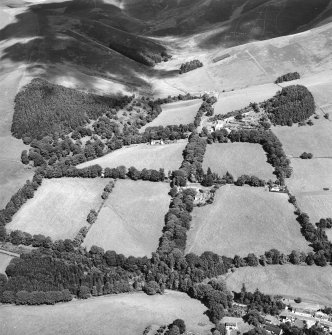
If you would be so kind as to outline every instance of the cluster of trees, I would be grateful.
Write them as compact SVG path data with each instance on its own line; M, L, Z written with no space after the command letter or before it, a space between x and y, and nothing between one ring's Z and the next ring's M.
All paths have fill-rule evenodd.
M35 167L47 165L51 166L58 162L62 162L68 165L76 165L95 158L103 156L106 152L107 148L103 142L100 139L96 138L87 141L84 146L80 140L73 141L70 137L64 136L61 138L56 138L49 136L47 136L39 140L34 139L30 144L31 147L29 151L24 150L21 155L21 160L23 164L29 164L31 160Z
M310 91L304 86L300 85L292 85L284 88L273 97L261 104L268 116L272 123L272 124L286 126L284 125L292 126L293 123L297 123L305 120L315 113L315 103L314 98Z
M155 182L164 181L166 177L165 174L164 169L155 170L153 169L147 169L145 168L140 171L134 167L130 167L127 171L127 168L123 166L120 166L116 168L105 168L104 173L104 177L107 178L122 179L126 179L127 177L133 180L142 180Z
M181 319L176 319L169 325L168 326L168 335L175 335L184 334L186 331L186 327L185 322Z
M181 166L179 170L173 172L173 184L181 186L186 186L186 180L188 179L191 181L197 181L201 182L204 176L204 172L202 166L203 161L207 143L206 139L202 138L198 134L193 132L189 137L188 142L184 150L183 155L184 159Z
M194 60L181 64L179 71L179 74L182 74L196 69L203 66L203 63L200 61L196 59L197 60Z
M227 290L225 282L222 280L217 280L215 279L208 282L207 284L201 283L193 285L188 292L188 293L192 298L200 300L208 309L207 313L211 321L216 324L226 315L226 311L232 307L233 301L233 297L232 293Z
M89 230L89 228L85 226L83 227L82 227L76 235L73 241L75 247L76 247L80 246L83 242Z
M246 184L255 187L262 187L266 185L265 181L255 176L243 175L239 177L238 178L234 183L234 184L238 186L242 186Z
M46 178L50 179L53 178L71 177L90 178L96 178L101 176L103 171L103 170L101 166L97 164L87 167L79 169L74 166L72 166L65 164L58 163L53 166L47 166L41 173L45 179Z
M323 328L316 324L309 328L305 327L304 328L300 328L294 325L293 325L289 322L286 323L282 323L281 322L280 327L285 335L326 335L326 333Z
M311 159L313 158L313 154L311 153L303 152L300 156L301 159Z
M208 116L212 116L214 113L214 109L213 104L215 104L217 100L214 96L211 96L205 95L203 97L202 96L203 102L198 111L196 115L194 121L194 125L196 129L199 125L200 125L202 116L204 115Z
M316 226L319 228L323 229L323 228L327 229L331 229L332 227L332 218L325 218L327 219L322 218L321 220L320 218L320 221L316 223Z
M0 240L4 238L5 231L4 226L9 222L11 222L13 216L21 207L27 200L33 198L35 192L42 183L42 177L37 170L32 180L32 181L27 180L23 187L18 190L11 198L7 204L4 209L0 210Z
M247 291L244 283L240 292L234 292L234 301L243 304L247 305L248 312L244 318L246 322L250 323L255 325L256 322L253 322L253 314L255 314L250 311L255 311L262 312L266 314L275 315L279 314L286 306L279 297L274 297L261 293L257 288L254 293Z
M85 125L91 119L95 119L103 114L108 110L116 106L124 107L134 97L122 97L117 98L84 93L77 90L68 88L58 85L52 84L43 79L37 78L31 81L27 86L16 95L12 126L11 130L13 135L18 138L30 137L39 139L50 134L66 134L80 126Z
M2 241L10 242L15 245L24 245L28 246L30 245L34 247L49 247L52 243L52 241L50 237L39 234L32 235L29 233L18 230L11 231L7 236L5 229L4 231L4 235L0 236Z
M165 216L165 224L163 229L163 233L160 239L158 251L162 253L167 253L171 252L174 248L184 251L186 246L187 232L190 228L190 223L192 219L191 213L193 209L193 203L195 198L196 192L194 189L183 189L178 190L177 187L173 187L170 192L172 199L168 213Z
M112 180L104 187L103 192L101 196L102 199L105 200L109 197L109 195L112 191L115 185L114 181Z
M286 81L290 81L300 79L300 74L297 72L291 72L286 74L285 74L277 78L275 81L276 84L281 83Z
M316 253L309 252L306 259L306 263L309 265L315 264L321 266L325 266L332 261L332 244L329 240L326 234L325 229L319 226L319 223L317 229L310 221L309 216L305 213L299 211L297 219L301 226L301 232L305 239L310 242L315 252Z
M53 305L59 302L68 302L72 300L72 295L68 289L65 289L61 291L35 291L29 292L25 290L22 290L15 293L7 290L3 292L0 301L3 303L14 303L17 305L40 305L42 304Z
M205 137L207 137L207 141L209 145L210 144L217 142L218 143L227 143L228 139L228 134L227 130L223 128L210 133L206 127L203 127L202 131L200 135L200 136Z
M257 143L261 144L263 148L267 155L268 160L266 161L269 163L275 168L274 174L283 182L284 178L288 178L291 176L292 170L290 166L290 162L285 153L279 140L271 131L253 130L234 130L228 135L229 139L233 142L242 142Z

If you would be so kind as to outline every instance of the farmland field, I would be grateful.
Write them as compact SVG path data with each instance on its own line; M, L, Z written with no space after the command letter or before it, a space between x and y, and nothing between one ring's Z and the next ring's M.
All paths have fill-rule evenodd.
M252 101L257 103L262 102L274 96L276 92L281 89L277 85L270 83L272 84L267 84L255 86L250 87L229 92L221 93L215 106L215 114L224 114L247 107Z
M227 185L219 189L216 194L213 204L202 207L198 207L194 208L192 226L188 234L187 253L192 252L200 254L207 250L212 251L220 255L230 256L231 257L235 255L246 256L250 251L258 255L268 250L275 248L283 252L289 252L293 250L308 250L309 248L304 238L300 232L300 227L295 218L292 205L288 204L288 198L286 194L267 192L264 188L238 187Z
M0 273L5 273L6 268L13 257L13 256L10 255L6 253L0 251Z
M332 159L315 158L310 160L295 159L291 159L291 165L293 168L293 173L290 179L286 181L291 191L295 193L295 195L304 192L312 192L323 191L323 188L327 187L332 189Z
M332 268L329 266L325 267L311 266L298 266L287 264L285 265L277 265L262 267L249 267L237 269L235 272L227 276L226 282L229 289L235 291L240 291L243 283L246 285L247 290L253 291L257 288L264 293L274 295L278 294L293 298L297 297L314 302L331 305L332 297Z
M332 131L332 122L320 116L318 120L311 118L315 125L311 126L303 126L299 127L297 124L290 127L277 126L272 128L272 130L280 140L287 155L298 157L304 152L310 152L316 157L332 157L331 137Z
M93 334L106 335L122 335L143 334L144 329L149 325L154 324L159 325L168 324L178 318L184 319L188 330L204 335L208 334L213 325L209 321L207 316L203 314L206 310L205 306L198 301L190 298L185 293L166 291L165 295L148 296L142 293L124 294L94 298L87 301L78 300L68 303L51 306L0 306L0 313L2 320L0 324L0 334L18 335L22 334L29 335L40 334L49 335L62 334L66 335L73 334L88 335Z
M283 144L286 154L290 156L297 157L303 152L309 152L313 154L314 158L310 160L303 160L299 158L291 158L291 164L293 171L291 178L286 180L287 185L292 194L296 196L298 204L302 211L306 212L311 219L312 223L317 222L320 218L332 216L332 153L331 144L332 122L323 118L320 113L320 119L312 119L315 125L299 127L295 125L291 127L273 127L273 131ZM322 190L326 188L330 190Z
M271 179L275 179L273 173L273 167L266 162L266 155L260 144L242 143L214 143L208 146L204 157L203 168L206 171L209 166L212 171L217 173L222 177L228 170L236 178L243 174L253 175L266 180Z
M123 165L128 168L133 166L139 169L147 168L148 169L155 169L164 168L166 172L170 170L175 170L179 168L183 159L182 157L182 153L187 143L187 140L180 140L176 143L164 145L157 145L141 144L122 148L104 156L88 162L83 163L77 166L79 168L83 168L94 164L98 164L104 168L109 167L111 168Z
M88 214L91 209L97 209L101 203L101 196L103 189L107 183L107 179L89 179L67 178L44 180L41 187L36 191L34 198L27 201L7 226L8 230L14 230L18 229L33 234L42 234L49 236L53 239L59 239L74 238L80 228L86 224L86 219Z
M194 100L182 101L165 104L161 105L162 111L157 118L140 129L140 132L144 132L145 129L149 127L158 126L176 125L193 123L196 115L202 102L202 99L196 99Z
M170 197L168 196L169 186L167 183L156 183L141 181L119 180L99 214L98 218L91 228L84 242L84 246L89 248L93 245L97 245L107 250L114 250L127 256L133 255L138 256L150 256L152 251L156 251L164 223L164 218L169 206Z
M332 217L332 191L323 191L321 192L316 192L300 193L296 195L297 202L302 211L306 212L309 216L313 224L317 222L322 218Z

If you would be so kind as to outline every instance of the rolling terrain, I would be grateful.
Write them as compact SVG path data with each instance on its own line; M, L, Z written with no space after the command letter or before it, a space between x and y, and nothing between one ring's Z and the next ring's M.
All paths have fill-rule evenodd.
M1 223L5 222L8 233L18 229L31 234L50 236L55 245L45 245L30 256L12 261L7 271L9 287L14 297L11 303L27 304L19 293L26 290L46 292L69 288L74 301L53 306L17 306L0 304L0 334L19 334L141 334L148 325L168 324L178 317L185 320L188 330L198 334L210 334L211 329L232 300L221 282L198 290L196 286L222 274L229 290L240 291L243 282L251 292L258 288L266 294L300 297L309 302L331 304L331 266L305 266L307 258L294 267L289 259L280 261L278 265L235 267L234 255L240 255L244 263L249 252L258 257L274 247L286 256L293 250L316 254L311 260L315 264L331 254L315 250L296 219L296 211L287 194L269 192L267 187L223 185L217 190L198 184L208 167L222 176L227 170L236 177L246 173L267 180L277 177L260 144L244 143L212 143L211 137L202 135L195 141L191 141L208 121L208 115L198 116L202 101L212 96L217 97L212 114L222 115L271 98L286 85L305 85L315 97L316 110L311 119L314 125L272 126L271 130L283 144L270 149L285 152L284 158L290 160L292 175L285 183L302 211L308 213L312 224L324 217L332 216L332 155L331 151L332 83L332 0L2 0L0 7L0 210L36 171L41 174L27 187L38 189L34 195L14 197L5 212L0 212ZM109 179L104 178L104 168L115 168L122 165L142 169L164 169L166 176L173 171L172 182L149 182L127 175L125 180L117 180L108 198L100 198ZM142 138L148 127L186 124L198 122L188 138L165 145L148 145L155 135ZM39 124L34 133L19 133L13 128L15 97L33 78L39 82L39 90L33 88L28 104L21 106L21 115L32 114L30 127ZM37 168L30 159L25 166L21 161L21 152L32 148L47 157L36 141L48 134L49 157ZM73 239L84 225L91 209L98 211L98 216L78 245L59 243L58 239ZM178 70L182 64L197 59L203 63L203 67L180 75ZM276 77L297 70L301 76L299 80L275 84ZM137 291L148 291L148 285L170 288L165 294L149 296ZM107 102L125 95L132 96L134 100L122 108ZM154 109L155 99L175 96L175 102L160 104L161 112ZM0 253L0 273L4 273L12 257ZM44 114L34 103L35 96L46 102ZM74 126L69 125L56 103L61 103ZM51 179L43 175L46 162L49 170L57 171ZM86 127L92 135L77 134L77 125ZM96 104L79 104L92 98L102 105L96 114ZM313 159L303 160L298 157L304 151L313 153ZM178 102L188 93L202 98ZM204 207L193 207L197 198L203 199ZM214 198L204 199L205 193L216 191ZM200 191L182 189L183 183ZM147 106L146 114L140 116L139 109ZM96 134L94 126L107 129ZM94 164L101 166L93 176ZM56 89L65 94L52 96ZM34 137L23 142L24 134ZM23 117L19 129L26 125ZM35 185L44 177L42 186ZM84 179L77 176L85 171ZM70 158L80 156L74 163ZM139 128L135 122L141 117Z

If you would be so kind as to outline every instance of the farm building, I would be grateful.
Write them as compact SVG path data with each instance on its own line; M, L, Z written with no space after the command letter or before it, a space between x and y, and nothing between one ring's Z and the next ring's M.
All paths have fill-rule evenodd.
M238 330L237 322L226 322L225 325L226 330L229 331L234 330Z
M269 189L270 192L280 192L284 193L287 192L286 187L284 186L274 184L270 186Z
M159 140L150 140L150 145L163 145L164 143L165 142L161 139Z

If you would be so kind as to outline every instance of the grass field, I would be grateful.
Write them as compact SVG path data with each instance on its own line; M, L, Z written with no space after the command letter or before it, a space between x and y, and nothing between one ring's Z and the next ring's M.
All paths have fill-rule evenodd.
M203 168L206 171L209 166L212 171L217 173L222 177L228 170L236 178L243 174L254 175L265 180L275 179L272 166L266 162L266 155L260 144L242 143L215 143L208 146L204 157Z
M194 100L182 101L165 104L161 106L163 112L159 114L157 118L140 129L140 132L144 132L145 129L149 127L158 126L176 125L193 123L196 115L202 102L202 99L196 99Z
M291 165L293 168L293 173L290 179L288 179L287 184L292 192L296 194L307 192L312 192L323 191L323 188L328 187L332 189L332 159L315 158L310 160L295 159L291 159Z
M86 162L77 166L79 168L83 168L94 164L98 164L104 168L109 167L111 168L123 165L128 168L133 166L140 170L144 168L151 169L165 168L165 172L178 169L183 161L182 154L187 142L186 140L180 140L176 143L164 145L157 145L141 144L122 148L104 156L88 162Z
M331 217L332 215L332 172L332 159L325 158L315 158L311 160L291 159L291 164L293 168L293 173L290 179L286 179L286 184L293 195L295 195L301 210L307 213L311 219L312 223L317 222L320 218ZM326 191L322 188L330 188Z
M43 180L43 184L37 191L33 199L28 200L14 217L12 222L7 225L8 230L14 230L18 229L33 234L43 234L50 237L55 240L58 239L74 238L81 227L87 224L86 219L88 214L91 209L98 209L102 201L101 196L103 189L107 183L107 179L96 179L63 178L59 179Z
M226 282L229 289L233 291L240 291L243 282L246 286L247 290L253 291L257 288L266 294L281 295L294 298L299 297L306 300L323 304L331 305L332 297L332 267L304 266L296 266L295 265L276 265L264 267L249 267L237 269L234 273L228 275Z
M6 253L0 251L0 273L5 273L5 271L9 263L13 257L14 256L9 255Z
M22 77L22 69L18 69L5 74L0 74L0 145L0 209L4 207L10 199L13 194L25 183L25 181L33 176L33 171L26 168L20 161L20 157L22 150L29 148L23 144L21 140L18 140L11 136L10 130L13 112L13 101L19 87L20 81Z
M298 127L297 124L290 127L277 126L272 128L272 130L282 143L286 154L291 156L298 157L304 152L310 152L316 157L332 157L331 137L332 131L332 121L327 120L321 116L318 120L312 118L314 125L312 126L304 126Z
M39 334L50 335L60 334L69 335L75 334L86 335L94 334L105 335L123 335L142 334L146 326L153 324L161 325L170 323L179 317L184 320L188 330L202 335L208 334L213 325L209 321L207 316L203 314L206 310L205 306L198 301L190 298L185 293L166 291L165 295L148 296L142 293L124 294L94 298L86 301L79 300L68 303L51 306L0 306L0 313L2 320L0 327L1 334L22 335L20 334L31 335Z
M332 191L325 192L324 192L301 193L296 196L297 201L302 211L306 212L310 218L312 223L316 223L322 218L332 217Z
M272 84L267 84L249 87L229 92L220 93L218 100L215 106L215 114L225 114L232 111L241 109L246 107L252 102L258 103L266 100L274 96L276 92L281 89L277 85L270 83Z
M108 250L114 250L127 256L133 255L138 256L150 256L152 251L156 251L164 223L164 218L169 206L170 197L168 196L169 186L167 183L156 183L141 181L119 180L98 216L96 223L94 223L86 237L83 245L89 249L92 245L96 245Z
M293 212L293 207L289 204L287 195L268 192L264 188L238 187L227 185L219 189L216 194L213 204L194 209L192 225L188 235L187 252L192 252L200 254L207 250L212 251L218 254L232 257L236 255L245 256L250 252L259 255L268 250L275 248L282 252L289 252L293 250L301 250L305 251L309 249L308 245L300 232L300 226L296 221Z

